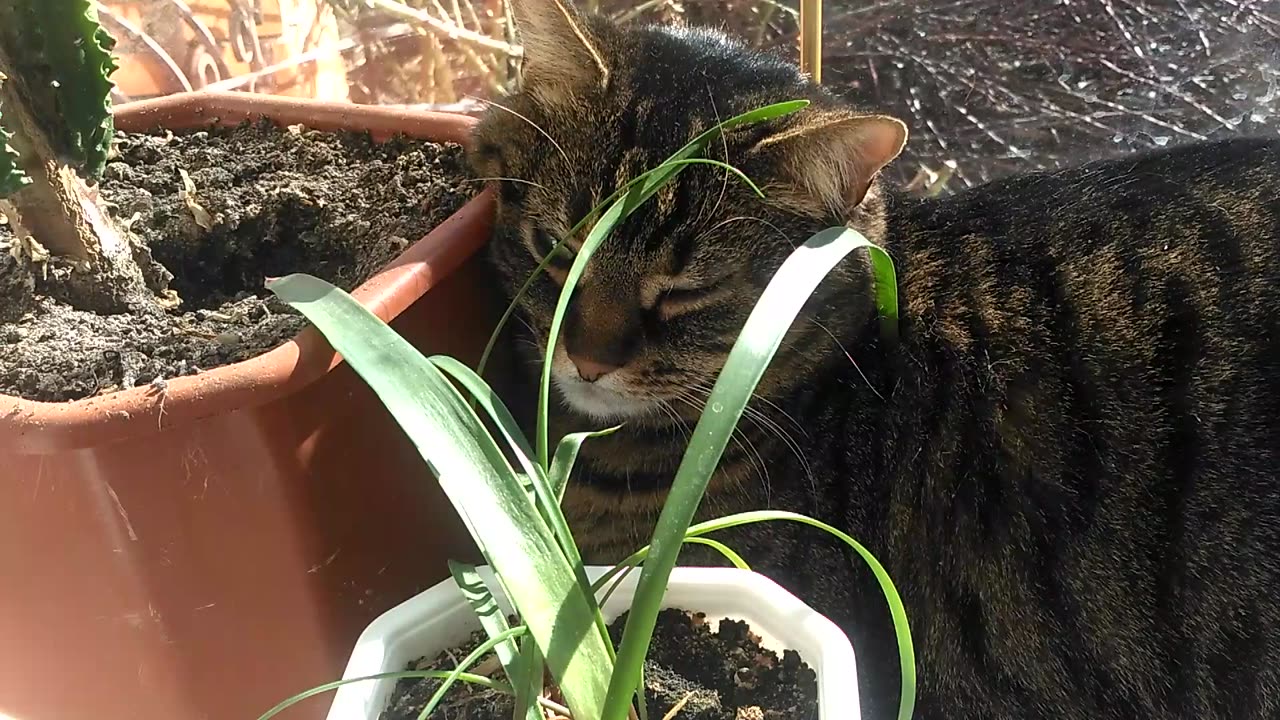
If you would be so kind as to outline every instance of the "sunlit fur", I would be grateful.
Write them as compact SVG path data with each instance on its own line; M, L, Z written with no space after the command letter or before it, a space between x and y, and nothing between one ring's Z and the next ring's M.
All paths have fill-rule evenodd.
M568 351L622 367L591 384L581 380L562 346L556 353L554 427L558 433L626 423L619 434L588 442L565 501L576 534L593 561L613 561L644 544L707 393L753 302L783 259L812 232L847 222L889 249L898 267L902 340L896 347L879 343L865 258L850 259L824 284L793 327L717 472L700 517L773 506L810 514L848 530L881 558L903 594L918 651L921 719L1275 718L1280 714L1280 140L1242 140L1192 145L1056 173L1018 176L935 200L914 200L873 183L857 205L836 207L797 182L796 157L761 151L761 141L805 121L800 116L730 133L709 150L767 189L763 202L722 170L694 166L620 227L598 252L576 294L563 339ZM655 165L718 120L772 102L808 97L817 109L852 111L807 82L792 65L709 31L652 27L620 29L594 18L558 35L541 0L516 0L515 7L538 24L526 46L530 71L524 91L491 108L477 131L472 158L477 175L495 179L501 206L490 256L508 294L524 283L542 252L618 184ZM883 599L857 556L811 529L777 524L730 533L725 539L753 563L838 621L855 639L865 719L880 720L896 712L898 665ZM520 304L521 347L532 382L567 261L556 261ZM537 51L590 43L577 65L537 66Z

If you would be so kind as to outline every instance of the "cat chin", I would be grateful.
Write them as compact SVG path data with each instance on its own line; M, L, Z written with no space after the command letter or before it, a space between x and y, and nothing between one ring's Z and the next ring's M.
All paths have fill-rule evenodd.
M605 423L615 423L651 415L658 409L653 401L637 399L605 386L604 383L587 383L577 379L564 379L556 376L555 384L570 409L596 422Z

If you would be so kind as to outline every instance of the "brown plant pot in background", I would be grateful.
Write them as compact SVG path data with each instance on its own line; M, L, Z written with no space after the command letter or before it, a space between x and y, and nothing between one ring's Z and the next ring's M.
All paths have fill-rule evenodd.
M292 693L338 678L356 637L374 617L446 577L445 558L474 558L470 541L413 447L369 390L311 326L289 343L249 361L169 381L165 393L147 386L61 405L0 396L0 713L21 720L235 720L252 719ZM493 201L488 191L465 206L352 294L424 351L476 361L498 310L475 254L489 235ZM302 124L321 130L368 130L381 140L397 132L436 141L465 142L474 120L466 117L243 94L193 93L122 106L115 113L118 128L134 132L240 122L266 115L281 125ZM321 696L290 712L293 718L322 717L329 699Z

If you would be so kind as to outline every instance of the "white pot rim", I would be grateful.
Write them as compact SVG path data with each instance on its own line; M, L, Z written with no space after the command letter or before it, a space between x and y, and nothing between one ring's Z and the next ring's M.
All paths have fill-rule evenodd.
M713 626L723 617L746 621L765 647L779 653L792 648L818 674L819 716L822 720L860 720L855 653L847 637L837 626L770 579L754 572L732 568L677 567L672 571L663 605L703 613ZM480 627L455 582L449 578L380 615L360 635L343 676L343 680L401 670L415 658L430 655L464 641ZM339 687L326 720L378 720L396 680L378 680L353 683ZM629 607L640 573L630 572L602 609L610 622ZM593 581L612 568L605 566L588 566L587 575ZM492 589L497 587L491 568L483 567L478 571ZM511 607L499 591L495 596L505 613L511 613Z

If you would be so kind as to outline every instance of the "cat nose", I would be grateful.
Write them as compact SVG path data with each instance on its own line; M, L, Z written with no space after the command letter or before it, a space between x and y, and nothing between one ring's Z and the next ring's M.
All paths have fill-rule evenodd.
M587 382L594 382L608 373L618 370L620 366L611 364L580 356L569 354L569 359L577 370L580 377Z

